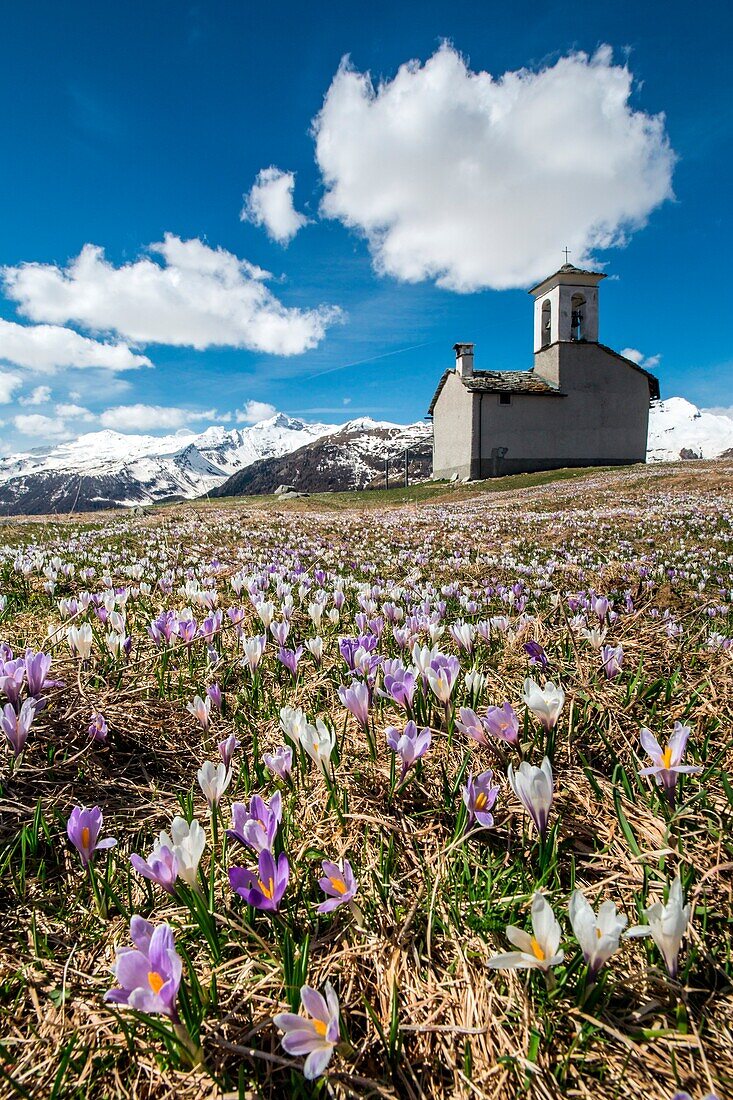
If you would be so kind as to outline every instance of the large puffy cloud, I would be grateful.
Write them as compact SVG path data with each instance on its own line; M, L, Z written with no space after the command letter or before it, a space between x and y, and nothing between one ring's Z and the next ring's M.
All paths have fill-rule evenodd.
M272 166L260 171L251 190L245 197L245 202L241 214L241 219L264 227L271 238L281 244L286 245L309 220L294 208L293 195L295 176L293 172L285 172Z
M105 343L84 336L74 331L55 324L22 325L0 318L0 359L31 370L53 371L59 368L101 368L113 371L122 371L152 365L147 357L134 353L124 343Z
M445 44L423 65L413 61L403 65L393 79L374 87L369 75L355 71L345 60L336 74L314 125L317 159L326 187L321 213L365 234L378 271L412 282L433 278L440 286L457 291L524 286L555 270L561 261L560 249L567 245L576 264L590 263L592 250L624 243L631 231L642 226L653 209L672 195L671 180L675 158L666 136L664 118L630 108L633 79L627 67L614 65L610 47L603 46L592 56L575 52L540 70L509 72L497 79L487 72L472 72L455 49Z
M133 404L106 409L100 414L99 421L102 427L124 432L155 431L162 429L179 429L191 422L206 420L217 421L217 412L213 409L198 412L177 407L167 407L142 404Z
M21 377L15 373L0 370L0 404L5 404L10 402L13 398L14 392L22 387L23 381Z
M213 249L197 239L185 241L168 233L162 242L149 245L149 251L163 263L147 256L117 268L107 260L102 249L89 243L65 269L52 264L26 263L3 270L6 292L18 305L19 312L33 320L60 323L72 322L94 332L111 332L138 344L156 343L204 349L213 346L229 346L286 356L301 353L317 345L339 312L328 306L310 310L285 307L265 284L270 274L220 248Z
M34 414L18 414L13 419L14 426L18 432L25 435L38 437L42 440L49 439L55 439L60 440L70 438L72 434L62 419L36 413Z
M235 414L235 418L238 423L253 424L269 419L275 415L277 411L275 406L267 402L250 399L245 404L242 410L236 410Z

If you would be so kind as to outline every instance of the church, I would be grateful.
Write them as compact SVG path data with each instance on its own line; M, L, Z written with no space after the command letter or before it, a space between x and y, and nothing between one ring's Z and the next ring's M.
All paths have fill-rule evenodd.
M568 467L624 465L645 462L650 401L660 398L657 377L599 342L599 285L606 275L565 264L530 290L534 300L534 364L530 370L477 370L474 366L474 344L455 344L456 364L442 375L428 410L433 426L433 478L476 479Z

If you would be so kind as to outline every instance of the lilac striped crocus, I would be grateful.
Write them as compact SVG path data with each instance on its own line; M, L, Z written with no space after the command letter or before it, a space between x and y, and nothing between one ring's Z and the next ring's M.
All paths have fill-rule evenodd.
M483 721L485 726L492 736L515 746L519 744L519 718L509 702L505 701L501 707L497 706L488 707Z
M103 814L99 807L88 808L81 806L74 806L67 823L67 835L70 841L79 853L83 866L88 867L96 851L108 849L113 847L118 843L115 838L110 837L99 840L99 835L103 822Z
M178 1022L177 999L182 977L182 962L176 950L172 928L166 923L155 926L138 915L133 915L130 924L130 936L134 948L118 948L114 970L114 974L119 986L108 991L105 996L105 1002L125 1005L139 1012L164 1015Z
M703 767L681 764L691 729L676 721L667 745L663 751L655 735L648 728L642 728L640 734L641 746L652 759L652 765L639 771L639 776L654 776L657 785L663 788L671 806L674 807L677 782L681 774L700 774Z
M98 712L93 712L91 718L88 728L88 734L94 740L101 743L106 742L108 735L108 725L103 715Z
M60 686L60 682L48 680L48 674L52 661L52 657L40 651L36 652L29 648L26 651L24 659L28 692L31 697L38 697L46 687Z
M307 1017L293 1013L279 1013L274 1018L274 1023L284 1034L280 1044L287 1053L297 1057L306 1056L303 1071L306 1080L315 1080L323 1074L340 1039L339 1006L336 994L329 982L324 987L325 997L309 986L303 986L300 992L301 1002L307 1013Z
M178 874L178 862L176 856L168 845L156 845L147 860L134 852L130 857L130 862L135 871L143 877L159 885L170 894L175 893L175 885Z
M293 756L292 749L288 746L280 746L272 753L263 753L263 762L272 774L283 780L287 780L292 770L292 762Z
M16 758L24 751L32 723L36 715L36 702L32 699L28 699L23 702L18 713L13 705L7 702L0 713L0 727L5 734Z
M301 658L304 652L303 646L299 646L294 651L281 646L278 652L278 660L290 673L294 678L297 674L298 666Z
M320 904L317 908L318 913L324 914L332 911L341 905L351 901L357 892L358 884L355 879L349 862L344 859L342 866L327 860L322 861L323 876L319 880L319 885L327 896L327 900Z
M499 790L499 786L492 786L493 772L488 769L478 775L474 781L471 772L468 776L466 784L462 789L462 797L467 810L466 827L469 828L476 822L485 829L494 826L494 818L490 811L494 806Z
M238 841L258 853L264 850L272 850L279 825L282 818L282 804L280 792L276 791L268 804L258 795L253 796L248 806L237 802L232 804L232 826L225 834L230 838Z
M272 853L265 849L259 853L257 873L240 866L231 867L229 871L229 879L232 890L244 899L246 903L256 909L264 911L277 911L288 885L290 870L287 856L283 852L276 861Z
M408 772L420 758L426 754L431 745L432 734L430 728L423 728L419 733L415 722L410 720L402 731L395 727L389 727L386 731L386 739L389 747L400 759L402 765L400 779L400 783L403 782Z
M356 719L363 731L369 729L370 693L367 684L362 681L355 681L349 686L339 686L338 691L339 698L343 705Z
M226 768L229 768L235 751L240 747L240 743L233 731L227 738L218 743L218 748L220 756Z
M615 647L608 645L603 645L600 652L602 667L607 679L611 680L618 676L622 669L624 654L623 648L620 645Z

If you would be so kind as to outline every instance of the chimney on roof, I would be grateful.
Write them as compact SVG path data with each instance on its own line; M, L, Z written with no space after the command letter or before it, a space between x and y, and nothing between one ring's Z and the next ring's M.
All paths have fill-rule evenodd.
M474 343L455 343L454 348L456 355L456 370L460 377L467 378L473 376L474 370Z

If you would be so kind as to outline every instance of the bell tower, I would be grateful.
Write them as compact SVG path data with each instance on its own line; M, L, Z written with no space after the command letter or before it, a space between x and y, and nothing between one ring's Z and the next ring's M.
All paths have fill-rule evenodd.
M582 270L566 262L559 270L536 285L528 292L534 296L534 354L557 342L598 342L599 323L598 302L598 285L606 276L602 273Z

